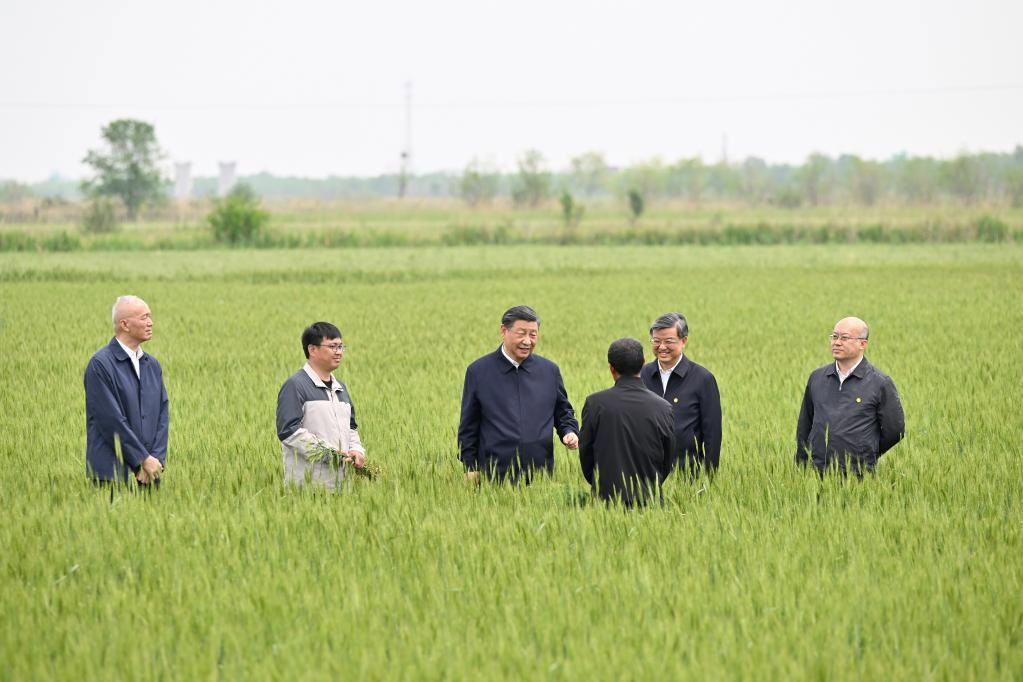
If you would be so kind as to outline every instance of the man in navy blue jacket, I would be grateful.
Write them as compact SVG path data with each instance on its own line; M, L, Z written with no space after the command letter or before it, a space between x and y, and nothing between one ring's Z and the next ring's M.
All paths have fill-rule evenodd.
M715 378L709 370L687 358L683 353L688 337L688 324L684 316L675 311L658 317L650 327L651 342L655 360L642 368L641 377L647 388L670 403L673 411L676 449L672 464L695 478L703 471L711 475L718 469L722 438L722 420L719 390Z
M153 323L149 306L136 296L120 296L113 306L114 337L109 344L95 353L85 370L87 444L86 459L87 474L95 481L110 482L119 479L127 483L132 474L142 486L156 485L166 462L169 423L168 400L160 365L155 358L141 350L140 345L151 338ZM118 457L115 447L115 437L119 439L123 461Z
M466 479L478 482L481 472L499 481L509 480L514 483L523 478L528 483L534 469L554 471L553 434L555 429L564 444L571 449L578 449L578 426L558 366L550 361L533 353L537 342L540 321L535 311L527 306L515 306L504 313L501 323L502 344L497 350L474 361L467 369L463 389L458 437L460 457L466 469Z

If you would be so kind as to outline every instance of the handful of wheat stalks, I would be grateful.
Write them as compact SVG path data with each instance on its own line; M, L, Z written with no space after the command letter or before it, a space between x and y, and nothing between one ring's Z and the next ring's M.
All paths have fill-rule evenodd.
M310 463L326 461L332 469L338 469L345 462L352 462L347 454L336 449L318 444L309 448L306 453L306 458ZM352 466L348 469L357 475L371 480L382 476L383 471L381 466L376 461L370 461L367 457L362 468Z

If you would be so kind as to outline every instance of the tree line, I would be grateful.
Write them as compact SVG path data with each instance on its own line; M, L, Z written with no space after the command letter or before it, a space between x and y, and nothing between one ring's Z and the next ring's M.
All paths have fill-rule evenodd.
M999 204L1023 207L1023 146L1018 146L1010 153L964 153L949 159L897 155L885 161L867 160L854 155L828 156L814 152L801 164L773 164L753 156L737 162L707 163L697 156L669 162L657 157L622 168L612 166L600 152L586 152L571 159L568 168L554 171L540 150L523 151L510 173L478 159L471 160L461 172L436 172L413 175L404 194L416 197L459 197L472 206L484 205L500 197L524 207L537 206L557 197L568 214L580 208L575 198L615 198L627 201L634 212L646 202L663 199L703 202L735 202L791 208L836 204L870 206L881 203L927 204L952 201L967 204ZM78 200L82 195L116 197L132 219L143 205L165 201L170 180L159 169L165 155L158 146L153 125L138 121L119 119L102 128L103 147L89 151L82 161L93 169L94 176L81 183L53 179L33 186L10 180L0 182L0 203L33 200ZM402 178L396 173L367 177L300 178L261 173L240 178L254 195L267 199L302 198L326 200L397 196ZM197 199L216 195L216 178L196 177L192 188Z

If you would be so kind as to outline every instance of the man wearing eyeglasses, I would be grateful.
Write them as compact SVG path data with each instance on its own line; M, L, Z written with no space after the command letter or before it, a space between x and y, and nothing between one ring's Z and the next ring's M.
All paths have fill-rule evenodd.
M503 313L500 330L503 343L494 351L476 360L467 368L463 389L458 437L459 454L466 471L466 480L478 483L482 474L499 481L529 482L534 471L552 472L554 464L553 435L555 431L564 445L570 449L577 449L579 428L557 364L534 353L538 338L540 320L535 311L527 306L516 306Z
M904 414L894 382L868 362L864 355L869 335L867 324L859 318L848 317L838 321L829 337L830 347L834 362L812 371L807 383L797 425L795 462L803 466L810 460L821 475L831 467L845 475L851 471L861 478L864 472L873 472L878 458L900 441L904 434Z
M364 464L365 452L358 432L354 406L345 384L333 376L343 357L345 349L340 330L331 323L321 321L306 327L300 340L307 360L304 367L285 381L279 392L276 417L277 434L282 446L285 482L300 486L309 481L332 490L339 489L349 463L360 469Z
M664 398L672 407L676 445L676 450L671 466L677 466L694 478L704 471L713 476L718 468L722 438L722 422L719 390L714 375L705 368L686 357L683 352L688 340L688 322L680 312L670 312L658 317L650 327L651 346L656 359L642 368L641 377L646 388Z

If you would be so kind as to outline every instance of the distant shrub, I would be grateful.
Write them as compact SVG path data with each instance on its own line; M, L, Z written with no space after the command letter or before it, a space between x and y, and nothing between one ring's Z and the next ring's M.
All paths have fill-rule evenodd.
M269 221L269 213L260 208L258 199L249 187L240 183L227 196L215 202L214 208L207 217L215 241L232 245L248 245L257 242L263 234Z
M629 190L627 195L631 217L630 219L633 226L643 212L644 208L644 202L642 194L636 189Z
M1001 242L1006 240L1009 235L1009 230L1006 224L1002 221L996 218L986 215L977 220L976 227L977 237L978 241L989 242Z
M89 201L83 214L81 226L84 232L92 234L102 234L115 232L118 228L116 215L116 205L114 201L107 197L98 196Z
M78 236L64 231L62 231L42 241L42 247L44 251L55 252L66 252L81 250L81 242Z
M0 251L13 251L17 252L30 251L35 251L38 247L36 240L30 235L24 232L18 231L0 231Z

